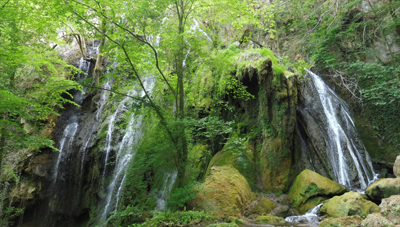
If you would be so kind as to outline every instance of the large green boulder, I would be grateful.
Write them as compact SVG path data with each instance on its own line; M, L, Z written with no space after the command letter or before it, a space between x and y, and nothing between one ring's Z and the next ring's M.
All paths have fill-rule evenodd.
M395 195L388 198L382 200L381 204L379 206L381 210L381 214L386 218L396 225L400 225L400 195Z
M336 196L324 202L324 203L320 210L319 214L328 217L333 217L337 218L338 217L353 216L358 215L362 217L362 218L366 218L368 214L374 213L380 211L379 207L374 203L368 200L366 196L360 193L356 192L348 192L341 196Z
M337 183L317 173L310 170L306 169L299 174L296 178L290 189L289 194L289 200L291 207L298 211L301 214L303 214L323 201L332 197L336 195L340 195L346 192L347 190L344 186Z
M214 155L209 164L207 169L206 176L209 176L213 167L220 166L232 166L240 172L247 180L250 185L255 185L255 169L253 159L253 154L252 150L247 142L242 142L240 138L239 138L233 133L221 151Z
M200 191L193 200L189 203L189 207L194 210L204 210L217 217L224 218L231 216L240 217L245 208L249 205L251 201L255 199L255 195L252 191L246 179L242 176L238 170L229 165L227 166L215 166L210 169L210 175L205 180Z
M347 217L331 218L327 218L320 222L319 227L361 227L361 222L364 220L359 216L349 216Z
M393 195L399 195L400 193L400 178L385 178L377 181L370 185L366 190L366 195L373 201L379 203L384 198L388 198Z

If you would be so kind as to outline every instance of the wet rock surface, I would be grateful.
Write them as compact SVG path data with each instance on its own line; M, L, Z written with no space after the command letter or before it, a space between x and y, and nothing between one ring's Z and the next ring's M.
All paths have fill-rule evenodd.
M394 175L398 178L400 178L400 154L399 157L398 155L394 164L393 169Z

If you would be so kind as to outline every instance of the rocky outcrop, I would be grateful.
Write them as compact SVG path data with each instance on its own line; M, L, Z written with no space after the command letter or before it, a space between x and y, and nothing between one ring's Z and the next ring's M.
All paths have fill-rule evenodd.
M296 178L290 189L289 194L289 200L292 208L303 214L310 209L314 207L323 201L332 197L336 195L340 195L346 192L347 190L344 186L337 183L310 170L303 170Z
M334 218L330 218L324 219L321 223L320 221L319 227L361 227L362 218L360 216L356 215L357 216L344 217Z
M328 217L336 217L334 218L342 217L359 215L363 218L367 217L367 215L372 213L379 212L379 207L374 203L368 200L366 196L360 193L356 192L348 192L341 196L336 196L324 202L324 203L320 210L319 214Z
M375 182L368 187L366 191L366 195L373 201L378 203L384 198L388 198L393 195L399 195L400 193L400 178L388 178L384 179L381 179Z
M399 157L398 155L394 164L393 169L394 175L398 178L400 178L400 154Z
M242 176L238 170L229 165L227 166L215 166L210 168L210 174L205 181L200 192L196 195L195 199L190 202L190 208L197 210L205 210L218 217L230 217L228 216L240 217L245 208L251 201L255 199L255 195L251 190L247 180Z

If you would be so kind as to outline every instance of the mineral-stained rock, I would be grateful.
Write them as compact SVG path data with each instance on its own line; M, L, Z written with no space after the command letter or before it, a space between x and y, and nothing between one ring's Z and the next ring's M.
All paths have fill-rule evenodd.
M359 216L351 216L347 217L331 218L324 219L319 225L319 227L361 227L362 218Z
M246 179L236 169L229 165L227 166L217 166L211 167L210 175L206 179L202 187L202 189L190 203L190 208L197 210L205 210L211 213L212 215L220 217L227 217L231 216L240 217L245 208L251 201L255 199L255 195L252 191Z
M52 171L54 168L54 164L52 161L52 155L50 154L43 154L38 156L29 163L28 168L25 169L25 172L50 179L53 175L52 176Z
M400 178L400 155L398 156L397 157L393 167L393 171L397 178Z
M347 190L344 186L337 183L310 170L306 169L297 176L289 192L289 201L292 207L292 208L296 209L299 213L303 214L323 201L332 197L336 195L340 195L347 191Z
M379 207L374 203L368 200L366 196L360 193L356 192L348 192L341 196L336 196L326 201L321 208L319 214L328 217L341 217L358 215L363 218L367 217L367 215L371 213L375 213L380 211Z
M372 213L374 214L369 214L366 219L363 220L361 224L362 227L383 227L394 227L395 225L390 221L384 217L379 213Z
M40 191L40 186L35 183L31 181L26 182L22 181L12 190L10 194L10 198L11 202L20 202L18 203L24 202L26 205L26 207L30 206L34 201L35 197L37 197L37 196Z
M366 190L366 195L373 201L379 203L383 198L387 198L393 195L399 195L400 193L400 178L384 178L386 179L381 179L375 182L369 186Z

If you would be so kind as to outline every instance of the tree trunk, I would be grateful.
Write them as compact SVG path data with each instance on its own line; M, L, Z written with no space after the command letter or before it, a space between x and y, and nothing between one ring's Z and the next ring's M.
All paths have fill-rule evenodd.
M2 174L2 167L3 159L5 154L6 140L6 127L5 127L1 129L1 132L0 137L1 135L0 142L0 177ZM8 112L4 112L3 115L3 119L5 122L8 118Z

